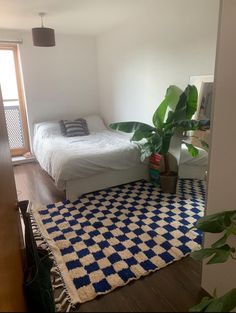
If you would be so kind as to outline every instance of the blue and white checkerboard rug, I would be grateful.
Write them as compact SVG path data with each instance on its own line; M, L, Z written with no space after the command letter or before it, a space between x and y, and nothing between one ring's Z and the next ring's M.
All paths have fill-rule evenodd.
M33 217L41 234L53 256L57 270L62 279L64 290L64 305L67 301L72 305L89 301L99 295L108 293L116 288L162 268L175 261L179 260L200 247L201 241L201 233L190 229L203 214L205 190L203 181L185 180L179 180L178 195L162 194L158 188L147 182L141 181L96 192L87 195L74 202L65 201L32 210Z

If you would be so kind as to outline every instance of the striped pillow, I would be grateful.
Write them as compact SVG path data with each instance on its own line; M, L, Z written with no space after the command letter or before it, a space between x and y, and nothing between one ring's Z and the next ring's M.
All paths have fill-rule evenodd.
M62 120L60 121L59 122L59 123L62 135L65 136L66 136L66 129L64 123L64 121Z
M67 137L84 136L89 135L89 132L86 120L81 118L73 121L64 120L60 122L62 133L63 135ZM61 122L63 122L64 126L64 129L63 127ZM65 132L64 130L65 128Z

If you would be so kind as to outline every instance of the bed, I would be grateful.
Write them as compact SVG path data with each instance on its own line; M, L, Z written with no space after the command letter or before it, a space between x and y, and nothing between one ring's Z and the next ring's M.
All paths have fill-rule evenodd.
M133 181L148 178L148 164L140 163L140 154L136 145L130 142L130 138L126 134L120 133L107 129L99 116L89 116L85 118L90 132L89 136L67 137L62 136L58 121L44 122L35 124L34 128L33 151L40 165L53 179L58 189L66 191L66 197L69 199L74 199L83 194L108 187L127 183Z

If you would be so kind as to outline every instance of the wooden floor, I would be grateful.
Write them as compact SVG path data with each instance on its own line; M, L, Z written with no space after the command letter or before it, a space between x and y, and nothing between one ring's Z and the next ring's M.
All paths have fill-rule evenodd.
M190 307L199 302L202 297L206 295L201 289L200 285L201 269L201 265L192 260L189 256L155 273L131 283L124 287L118 289L107 295L100 297L93 301L81 305L78 312L187 312ZM41 170L38 164L34 163L23 165L19 165L14 167L15 176L19 200L24 200L28 199L38 203L47 204L56 202L62 200L65 196L64 192L58 191L55 187L52 179L45 172Z

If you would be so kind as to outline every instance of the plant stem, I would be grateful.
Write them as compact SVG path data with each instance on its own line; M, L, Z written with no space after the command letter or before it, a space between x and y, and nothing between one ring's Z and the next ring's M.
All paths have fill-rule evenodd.
M169 159L168 154L165 154L164 157L164 164L165 168L164 173L168 175L170 172Z

